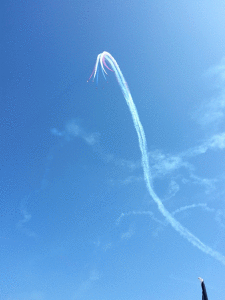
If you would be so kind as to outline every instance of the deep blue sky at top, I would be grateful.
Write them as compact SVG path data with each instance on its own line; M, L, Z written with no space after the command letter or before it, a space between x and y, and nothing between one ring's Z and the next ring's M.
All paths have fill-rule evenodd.
M0 300L121 299L200 299L201 293L197 277L201 276L207 280L210 299L223 299L224 265L192 245L167 224L148 194L143 179L138 142L129 111L113 73L109 74L107 84L100 71L98 84L87 81L93 69L97 55L103 51L109 51L117 61L127 81L146 134L155 190L169 211L185 226L204 243L220 253L225 254L224 151L224 89L225 5L223 1L145 1L141 0L85 1L78 0L32 1L8 1L0 3L1 19L1 128L0 246L2 266ZM145 212L155 214L153 219Z

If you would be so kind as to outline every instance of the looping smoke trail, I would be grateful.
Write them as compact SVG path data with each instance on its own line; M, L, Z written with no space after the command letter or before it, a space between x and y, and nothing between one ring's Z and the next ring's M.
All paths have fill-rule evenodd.
M218 252L212 249L208 246L203 243L187 229L178 222L173 216L165 207L153 189L152 184L152 178L148 158L147 144L145 135L144 130L140 121L136 107L134 103L130 92L128 86L122 73L116 61L109 52L104 52L98 55L94 69L88 81L89 81L92 76L94 81L99 62L106 75L107 73L104 66L111 70L107 65L108 62L114 72L120 86L125 99L130 110L135 128L138 136L139 144L142 156L142 163L144 175L146 186L148 190L150 195L153 199L157 205L159 210L166 219L177 232L178 232L191 243L198 248L204 252L210 255L225 265L225 257Z
M131 212L124 213L123 212L117 220L116 219L116 223L118 226L122 218L126 217L124 216L137 215L146 215L150 216L153 220L161 225L165 226L165 222L163 222L157 219L151 211L129 211Z

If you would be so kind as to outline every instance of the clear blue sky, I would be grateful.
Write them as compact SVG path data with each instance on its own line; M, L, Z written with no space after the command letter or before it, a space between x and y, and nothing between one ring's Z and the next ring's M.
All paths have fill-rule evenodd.
M225 255L225 77L225 2L218 0L195 1L93 0L17 1L7 0L0 3L1 23L1 131L0 241L0 300L160 300L201 299L199 276L205 279L209 300L224 300L225 289L224 280L225 268L224 259L218 255ZM165 219L148 193L144 180L138 141L129 110L113 73L109 73L107 84L100 71L98 84L87 81L93 69L97 55L103 51L109 51L117 61L127 81L145 131L154 190L172 216L208 247L219 253L213 256L196 247L186 238L180 235Z

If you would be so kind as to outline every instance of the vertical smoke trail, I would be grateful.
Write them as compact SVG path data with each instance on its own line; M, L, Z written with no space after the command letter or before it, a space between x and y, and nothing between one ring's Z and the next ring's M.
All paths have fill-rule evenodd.
M139 144L140 149L142 154L142 163L145 181L148 190L150 195L153 199L157 205L159 210L174 229L195 246L204 252L210 255L215 258L221 262L225 265L225 257L218 252L212 249L203 243L196 237L187 229L180 224L167 210L159 198L154 191L152 185L152 180L149 163L148 157L147 144L145 135L144 130L140 121L136 107L134 103L130 92L128 86L122 73L115 59L107 52L102 52L98 58L103 69L105 72L104 65L108 68L105 61L107 61L111 66L114 72L122 91L131 113L136 131L138 136Z

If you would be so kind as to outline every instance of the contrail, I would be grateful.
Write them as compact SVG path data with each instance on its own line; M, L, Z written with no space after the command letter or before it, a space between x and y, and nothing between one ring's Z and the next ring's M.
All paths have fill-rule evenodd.
M172 212L172 215L174 215L183 211L193 208L201 207L207 211L214 212L215 210L208 207L206 203L201 203L197 204L194 204L185 206L175 210L175 211Z
M141 151L142 157L142 164L145 182L150 195L153 199L157 205L159 210L166 219L177 232L178 232L191 243L205 253L210 255L225 265L225 257L221 254L203 243L187 229L179 223L165 207L158 196L156 194L152 186L152 178L149 164L146 138L143 127L140 121L136 107L134 103L126 81L116 61L109 52L104 52L98 55L96 63L93 71L91 77L90 75L89 81L94 73L93 79L95 77L99 62L104 72L107 73L105 68L115 72L115 75L120 86L125 99L130 110L135 128L138 136L139 146ZM112 69L110 69L106 63L106 61L109 63Z
M151 217L152 219L160 224L165 226L165 223L157 219L151 211L129 211L131 212L124 213L123 212L117 220L116 219L116 223L118 226L122 218L126 217L124 216L137 215L147 215Z

